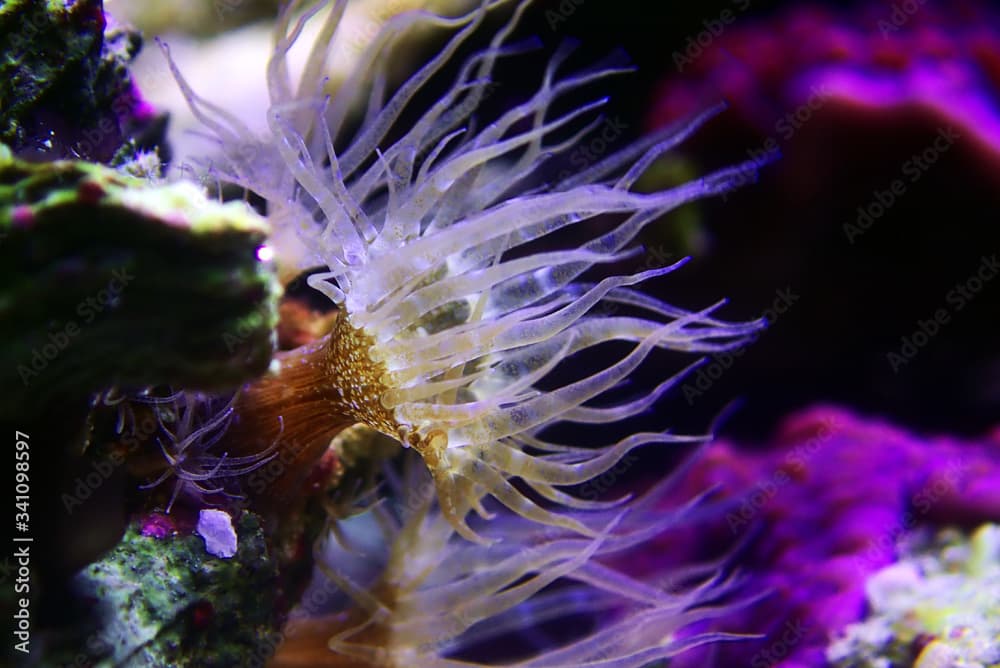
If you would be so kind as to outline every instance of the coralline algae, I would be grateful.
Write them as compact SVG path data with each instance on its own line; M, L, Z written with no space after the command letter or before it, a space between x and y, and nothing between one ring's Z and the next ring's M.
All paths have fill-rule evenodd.
M1000 525L988 524L980 527L969 538L954 530L941 532L929 545L924 545L898 562L879 571L868 579L865 587L869 611L864 621L851 625L828 649L827 658L833 665L843 668L876 668L913 663L914 668L982 668L1000 666Z
M89 621L90 628L75 629L85 637L57 636L49 637L48 652L43 665L81 665L182 666L196 668L261 665L279 640L277 628L280 607L276 602L281 591L273 549L267 544L258 517L244 512L230 526L239 537L239 548L228 559L207 556L202 538L189 532L157 538L143 534L143 521L133 521L119 545L101 559L86 567L73 581L76 589L97 602Z
M728 506L714 532L699 531L683 539L694 545L739 546L739 567L747 576L751 590L768 594L762 601L723 623L725 628L764 634L765 638L716 647L722 665L781 666L785 668L814 668L825 665L826 646L850 625L864 618L870 600L866 582L899 561L909 536L925 527L970 526L1000 519L1000 434L993 433L978 441L920 436L884 422L862 418L844 409L824 405L788 417L766 450L750 450L725 441L714 444L684 479L689 491L717 485L717 499ZM706 658L697 653L677 658L680 666L696 666ZM649 550L649 562L639 567L651 568L660 558L655 547Z
M104 12L101 0L79 0L70 4L59 0L11 0L0 4L0 34L5 35L0 62L0 141L9 144L18 155L31 155L52 159L76 157L104 163L112 161L123 147L127 155L138 144L161 143L165 123L142 98L133 82L127 66L141 46L141 37L134 30L118 24Z

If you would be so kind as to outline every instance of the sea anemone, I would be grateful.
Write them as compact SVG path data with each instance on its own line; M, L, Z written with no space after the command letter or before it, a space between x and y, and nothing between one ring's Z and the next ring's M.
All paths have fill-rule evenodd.
M328 539L317 544L317 563L345 600L288 629L276 665L464 666L457 658L479 642L527 625L577 614L602 616L602 626L589 635L585 631L518 665L634 667L725 636L695 632L690 625L732 609L718 602L734 587L717 565L672 578L667 589L636 581L598 562L601 555L623 552L691 515L659 504L666 482L638 499L580 498L572 488L602 475L640 445L701 443L708 437L651 431L621 435L628 420L647 411L683 376L683 371L638 397L621 393L631 376L655 350L714 352L744 344L764 323L729 323L714 317L724 301L696 311L675 307L633 289L639 283L672 272L682 264L593 279L597 266L621 262L641 252L633 243L642 229L678 206L749 182L757 165L741 164L662 192L638 193L634 185L651 165L713 115L719 106L553 180L561 159L601 124L602 99L558 112L585 86L628 69L612 65L564 75L571 48L559 48L545 68L535 94L490 119L475 118L481 104L494 90L490 75L496 63L526 49L508 41L531 1L522 0L485 48L465 58L450 86L411 123L403 126L430 81L443 78L451 61L501 0L484 0L476 10L454 19L414 10L390 19L333 97L325 96L323 74L347 2L332 1L288 3L278 18L274 51L267 70L269 136L258 137L234 114L201 98L170 63L185 97L218 146L208 171L264 197L278 260L309 270L308 283L338 308L330 333L315 342L276 354L270 373L239 391L221 448L239 457L278 444L282 472L255 501L280 512L340 431L360 423L419 453L425 485L415 473L365 512L332 518ZM435 56L388 96L387 51L415 26L458 29ZM287 57L310 20L326 10L300 81L293 85ZM360 524L382 532L358 554L336 547ZM563 444L550 433L554 427L593 431L605 445ZM560 249L558 239L589 229L591 237L581 245ZM350 114L365 110L356 128Z
M227 452L219 453L215 447L224 436L232 418L236 396L218 397L197 392L178 392L161 395L147 389L136 393L123 393L114 388L100 395L100 402L108 406L116 406L118 414L115 430L118 439L124 443L136 444L140 436L150 437L159 447L159 457L133 457L130 462L131 471L150 479L139 488L147 491L173 479L173 486L164 510L169 513L180 497L204 505L225 498L241 498L236 481L261 467L274 457L277 444L252 455L232 456ZM146 434L136 412L141 411L152 427Z
M394 141L386 140L418 93L443 68L501 0L487 1L465 16L451 19L416 10L392 18L371 44L357 69L332 98L323 96L323 73L346 2L292 2L281 12L268 73L270 138L258 138L233 114L203 99L173 70L193 110L219 143L212 172L265 197L279 255L299 255L302 266L323 266L307 280L341 310L332 332L319 342L278 356L269 377L242 392L233 426L241 441L265 445L275 437L273 415L283 415L287 443L308 444L301 459L314 461L337 431L359 421L419 451L432 475L443 514L459 534L472 541L484 541L465 522L470 509L488 516L480 501L482 490L525 518L597 538L593 528L548 508L510 481L518 477L536 495L563 507L585 508L591 505L560 490L601 475L632 449L648 443L689 442L695 438L654 432L635 434L598 449L570 447L543 439L540 432L558 423L609 425L646 411L676 380L667 380L645 397L603 406L593 404L620 386L654 349L718 351L740 344L762 324L722 322L711 315L723 302L695 312L673 307L629 287L675 270L680 264L592 282L578 280L589 268L630 258L640 249L628 247L642 229L678 205L746 183L755 165L734 166L666 191L644 194L633 191L634 183L656 159L696 129L716 109L642 140L556 182L545 182L545 168L601 122L600 117L566 139L560 133L604 104L604 98L562 114L551 113L553 103L571 91L626 69L612 66L559 77L570 49L560 49L545 70L536 93L477 130L472 116L490 87L493 64L524 49L506 42L529 3L522 0L487 48L467 58L449 89ZM414 24L460 29L437 54L386 100L385 51ZM539 386L562 361L606 342L634 343L630 353L589 376L543 391ZM530 242L607 214L619 215L619 222L578 248L536 251ZM321 9L328 9L298 86L291 82L286 57L307 24ZM345 140L350 109L366 107L364 122ZM256 424L254 414L268 415L268 425Z

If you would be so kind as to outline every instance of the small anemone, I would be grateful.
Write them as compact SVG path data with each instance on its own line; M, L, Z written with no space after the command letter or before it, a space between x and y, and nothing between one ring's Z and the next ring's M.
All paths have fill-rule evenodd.
M491 85L494 65L525 50L507 41L530 2L517 2L511 17L485 48L467 58L449 88L410 126L399 128L401 116L481 25L490 10L507 2L484 0L477 9L455 19L416 10L393 17L371 43L356 70L331 99L323 95L323 73L347 3L337 2L291 2L280 14L267 76L271 102L267 115L271 136L260 140L233 114L199 97L173 68L192 109L217 140L221 156L212 163L218 174L265 197L280 254L286 239L295 238L303 266L323 266L307 280L341 309L331 334L316 344L277 357L270 379L244 392L236 409L242 424L239 439L271 436L252 425L252 415L285 415L289 441L307 443L310 461L338 430L359 421L418 451L432 474L441 513L460 535L475 542L489 540L468 526L469 512L487 516L481 500L490 496L524 518L598 539L602 531L560 510L590 507L563 489L600 476L633 449L644 445L685 443L701 439L654 432L635 434L597 448L578 448L551 441L542 433L557 425L616 425L646 410L681 377L669 379L639 399L615 403L611 395L658 349L707 353L742 345L763 323L726 323L714 315L724 302L693 311L675 307L633 289L637 284L672 272L684 263L592 281L580 280L591 269L627 259L642 251L633 244L641 230L681 204L725 192L751 179L757 165L743 163L661 192L639 193L632 188L654 162L698 128L718 107L624 148L564 178L548 181L553 165L599 126L604 97L559 114L553 110L568 94L628 69L612 65L575 73L562 72L572 48L560 48L542 73L535 95L491 119L474 118ZM416 24L458 29L445 46L392 94L387 94L387 49ZM630 345L632 350L590 375L571 382L553 383L554 372L566 359L597 358L597 347L614 341ZM327 10L300 82L292 84L286 55L320 10ZM558 231L596 229L590 222L607 230L574 248L538 249ZM348 132L350 110L367 110L358 130ZM562 507L549 509L537 497Z
M121 436L134 436L137 428L134 406L147 405L153 410L158 428L153 436L163 457L162 472L152 480L139 487L144 490L153 489L173 478L173 487L166 509L169 514L178 498L187 497L205 505L211 496L220 495L229 498L242 498L228 482L232 479L248 474L270 461L276 455L276 445L254 455L233 457L226 452L217 455L213 450L226 432L232 419L235 396L221 399L194 392L179 392L159 397L148 391L132 395L108 394L103 401L109 405L119 404L117 431Z
M486 546L461 539L428 493L414 500L414 490L427 489L428 474L422 469L369 512L342 523L341 534L355 537L354 546L345 546L332 537L316 545L316 561L324 577L312 585L318 592L325 579L346 596L333 602L336 612L294 611L271 667L316 666L441 667L480 666L469 652L487 646L522 647L523 658L497 665L544 668L623 668L643 666L705 643L745 637L714 632L698 632L690 628L750 602L733 598L739 579L718 562L655 575L661 586L639 581L601 562L609 557L621 556L650 537L692 521L699 502L664 512L663 497L672 481L661 482L625 510L577 511L577 521L591 528L596 538L581 537L577 532L543 526L502 509L482 529L482 535L499 539ZM571 618L577 631L537 653L518 640L518 633ZM597 627L590 631L581 618L591 619Z

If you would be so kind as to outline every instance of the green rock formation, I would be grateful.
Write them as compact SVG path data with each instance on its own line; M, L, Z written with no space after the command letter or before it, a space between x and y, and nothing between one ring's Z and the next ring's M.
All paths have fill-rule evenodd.
M160 537L143 535L143 520L131 523L121 543L100 560L86 567L75 579L75 588L83 597L94 601L89 628L75 630L72 637L55 637L44 650L43 666L84 665L99 667L122 666L163 666L213 668L262 665L279 641L279 607L276 602L280 592L277 566L257 517L244 511L233 523L237 534L237 553L229 559L210 555L203 537L183 530Z
M270 361L279 287L268 263L257 257L268 231L267 223L243 202L219 203L209 199L196 185L187 182L163 183L133 177L99 165L73 161L34 164L20 161L0 146L0 340L3 344L1 416L25 419L64 399L72 400L113 385L140 387L164 384L191 389L231 389L265 371Z
M79 0L69 3L58 0L4 0L0 5L0 73L0 141L9 145L17 155L43 155L46 159L76 157L108 163L135 138L150 130L159 135L164 129L162 118L154 122L151 109L144 107L126 67L141 47L141 38L134 30L114 23L105 15L101 0Z

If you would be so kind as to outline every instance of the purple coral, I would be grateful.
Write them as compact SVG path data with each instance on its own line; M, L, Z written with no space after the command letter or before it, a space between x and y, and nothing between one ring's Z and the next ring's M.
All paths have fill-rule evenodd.
M819 107L831 101L864 112L900 112L917 109L928 112L942 124L955 125L963 136L974 137L984 151L1000 157L1000 109L994 92L1000 84L1000 36L993 12L969 2L957 7L922 5L917 12L900 17L897 8L873 3L863 11L839 14L821 7L797 7L768 21L766 27L749 23L729 31L704 49L694 49L677 64L681 75L665 82L652 115L657 125L682 117L708 100L722 97L733 102L733 112L766 132L776 132L784 140L796 132Z
M740 561L756 591L769 592L761 602L722 622L726 629L764 634L761 639L717 647L716 665L781 666L785 668L825 666L824 653L831 639L865 614L865 583L868 577L897 560L899 541L917 527L956 523L967 527L1000 518L1000 433L995 431L979 441L920 436L884 422L862 418L843 409L821 405L787 418L767 451L753 451L729 442L717 442L684 481L689 490L717 484L719 497L729 502L728 511L711 533L713 544L733 546L746 539ZM705 665L706 656L697 652L677 659L682 666Z

